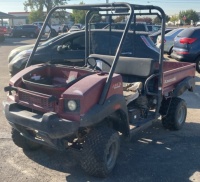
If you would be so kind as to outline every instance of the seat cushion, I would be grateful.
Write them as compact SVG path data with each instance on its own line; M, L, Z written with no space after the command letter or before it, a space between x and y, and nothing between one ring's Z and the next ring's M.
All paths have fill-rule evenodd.
M127 105L134 100L138 98L139 94L140 90L141 92L142 86L142 82L135 82L133 83L123 83L123 94L125 98L126 102Z
M120 56L115 70L115 73L127 75L132 75L146 78L150 76L154 73L155 65L155 60L148 58L144 58L128 57L124 57ZM92 54L88 57L93 57L102 59L106 61L111 65L112 65L114 58L114 56L102 55L96 54ZM102 64L102 70L105 71L109 71L110 69L108 66L103 63Z

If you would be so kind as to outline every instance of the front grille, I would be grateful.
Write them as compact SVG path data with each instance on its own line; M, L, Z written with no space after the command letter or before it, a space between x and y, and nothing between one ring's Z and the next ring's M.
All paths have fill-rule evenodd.
M18 91L19 99L19 101L21 101L31 105L37 106L48 109L49 111L49 109L52 110L54 109L54 102L49 103L48 100L48 96L38 95L33 95L32 93L28 93L23 91Z

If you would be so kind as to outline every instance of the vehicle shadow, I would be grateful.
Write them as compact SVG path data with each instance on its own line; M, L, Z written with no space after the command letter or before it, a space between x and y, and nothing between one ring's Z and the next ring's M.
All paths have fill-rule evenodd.
M85 182L89 181L94 182L102 181L106 182L117 181L149 181L147 182L164 181L177 182L192 181L198 171L200 171L200 165L199 167L200 159L199 157L200 151L199 139L200 135L200 124L196 123L186 123L181 131L170 131L163 128L161 122L155 122L152 126L144 131L139 133L129 142L124 142L122 139L121 145L121 149L119 154L117 163L113 171L109 177L105 179L101 179L90 176L83 171L78 160L81 158L81 153L71 151L63 152L54 150L47 147L44 147L37 151L33 152L24 151L24 154L32 160L41 165L47 168L64 173L66 173L66 181L71 182L77 181L81 182ZM194 135L195 133L199 135Z

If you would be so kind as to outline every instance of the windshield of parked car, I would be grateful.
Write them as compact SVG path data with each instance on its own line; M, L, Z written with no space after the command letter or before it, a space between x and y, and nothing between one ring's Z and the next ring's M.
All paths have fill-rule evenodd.
M183 30L184 29L175 29L166 34L166 36L170 36L176 33L177 33L177 34Z
M60 35L55 37L47 41L40 45L41 46L46 46L52 43L57 40L66 35L67 34L62 34Z
M192 29L194 28L188 28L183 31L179 33L177 37L190 37L194 30Z
M155 26L153 27L154 31L157 31L161 29L161 26Z

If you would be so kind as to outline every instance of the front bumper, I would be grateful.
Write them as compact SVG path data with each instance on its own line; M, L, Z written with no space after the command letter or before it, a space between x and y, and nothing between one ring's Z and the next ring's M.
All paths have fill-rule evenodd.
M19 126L23 128L28 128L26 129L37 131L40 136L46 136L41 138L43 138L44 142L46 138L48 138L47 143L51 144L53 142L49 143L48 141L51 140L55 140L72 135L77 131L79 126L79 122L77 121L70 121L65 119L59 118L57 114L53 112L49 112L42 115L25 110L18 104L14 102L3 101L4 112L7 119L11 125L15 128L19 130ZM27 136L24 136L30 139L34 139L33 138L29 138L22 130L20 132ZM40 143L42 142L37 142Z

